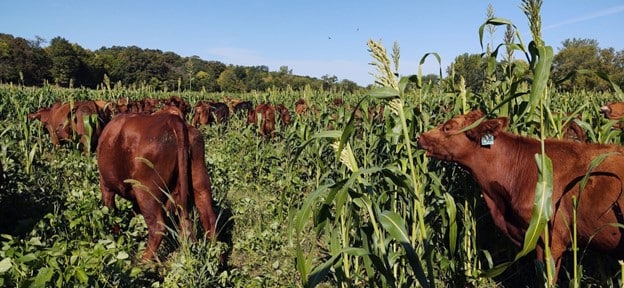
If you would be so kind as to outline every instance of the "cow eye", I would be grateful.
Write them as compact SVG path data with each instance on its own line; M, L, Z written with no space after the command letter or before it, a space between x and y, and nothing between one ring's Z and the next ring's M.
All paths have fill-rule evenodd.
M452 125L448 124L447 124L442 127L442 131L445 133L449 133L453 128Z

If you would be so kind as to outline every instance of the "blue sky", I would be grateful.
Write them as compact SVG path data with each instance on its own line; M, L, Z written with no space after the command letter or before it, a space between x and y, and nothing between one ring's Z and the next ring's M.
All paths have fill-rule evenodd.
M348 79L363 85L371 84L375 78L369 74L375 71L366 44L369 39L380 40L390 52L395 40L400 46L400 73L404 75L417 74L419 60L428 52L437 52L442 58L441 65L431 56L423 67L424 74L437 73L442 67L443 73L456 56L466 53L481 53L477 28L485 21L488 4L492 4L497 17L508 19L517 26L526 44L531 40L527 19L520 7L521 1L500 0L378 1L325 0L311 1L289 0L162 1L128 0L89 1L81 0L39 0L35 1L4 1L0 6L0 32L29 39L39 36L47 40L60 36L87 49L95 50L104 46L133 46L174 52L184 57L196 55L205 60L216 60L228 64L251 66L267 65L271 71L279 70L279 66L288 66L294 74L311 76L336 75L339 80ZM542 35L545 42L557 51L564 39L585 38L597 40L601 48L613 47L618 51L624 50L624 1L618 0L583 1L579 0L544 0L542 7ZM504 32L502 26L494 35L494 43L501 43Z

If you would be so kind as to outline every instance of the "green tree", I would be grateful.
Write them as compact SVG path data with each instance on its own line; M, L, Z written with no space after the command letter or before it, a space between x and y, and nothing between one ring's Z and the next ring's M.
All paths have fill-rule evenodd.
M229 66L218 76L217 82L219 86L221 91L228 92L243 92L247 90L244 84L241 79L239 79L233 66Z
M39 45L45 40L38 38L34 41L29 41L23 38L5 34L0 34L0 81L6 82L19 83L26 85L41 85L46 80L50 78L49 72L50 66L50 61L45 52Z
M71 43L65 39L60 37L56 37L51 40L50 44L46 49L47 54L51 60L52 64L50 72L55 84L63 86L69 86L72 81L74 81L79 71L81 63L75 50Z
M608 89L607 83L602 80L595 74L577 73L572 73L584 69L595 71L603 71L607 68L602 62L597 40L591 39L579 39L575 38L571 40L567 39L562 42L563 46L553 59L553 79L558 80L564 79L569 76L569 78L561 83L558 88L564 90L582 89L595 90L601 90Z
M336 84L338 90L346 92L354 93L355 92L359 89L359 87L356 82L347 79L343 79Z
M326 74L321 77L321 79L323 82L323 89L329 91L334 87L338 80L338 77L334 75L329 76L331 75Z
M484 73L482 68L483 62L483 57L479 54L471 54L465 53L461 55L456 57L451 65L447 69L448 75L454 75L453 83L459 83L460 77L464 78L467 87L473 91L480 91L483 85L484 77Z

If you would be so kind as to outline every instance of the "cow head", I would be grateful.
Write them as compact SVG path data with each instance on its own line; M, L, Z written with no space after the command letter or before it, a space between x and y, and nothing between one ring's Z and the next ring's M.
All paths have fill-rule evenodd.
M605 118L611 119L614 120L619 120L624 117L624 102L611 102L601 107L600 109Z
M277 110L280 116L280 120L281 120L283 124L288 125L291 123L291 119L290 114L287 107L285 105L281 104L280 104L276 106L276 110Z
M422 134L418 140L418 144L419 148L426 150L428 156L444 160L453 161L461 160L475 152L475 149L483 146L487 147L493 143L489 142L508 126L508 118L504 117L486 120L484 113L479 110L473 110L467 114L457 116L449 120L435 128Z
M202 101L198 101L194 109L194 114L192 120L192 125L196 127L198 127L201 125L207 125L209 122L210 109L210 105L207 103Z
M304 99L301 98L297 100L295 104L295 111L297 115L300 115L304 113L307 109L307 104L306 104Z

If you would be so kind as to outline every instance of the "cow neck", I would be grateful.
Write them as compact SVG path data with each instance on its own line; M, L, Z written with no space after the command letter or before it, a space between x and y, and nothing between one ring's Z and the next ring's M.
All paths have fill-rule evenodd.
M537 170L534 155L540 152L540 146L537 140L501 131L496 136L493 144L488 146L478 146L465 163L460 163L467 168L484 191L494 197L502 197L508 200L519 197L528 197L527 193L523 193L523 189L529 186L534 188L537 180Z

